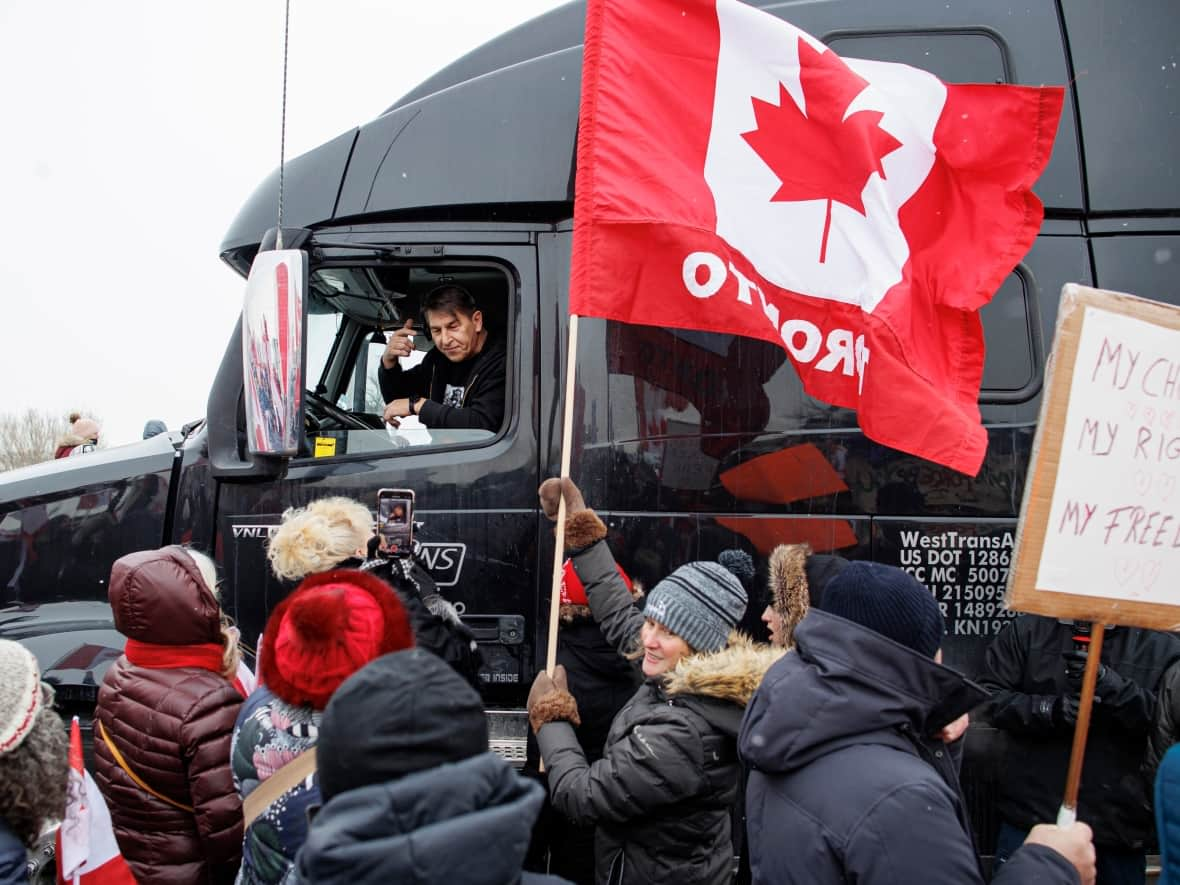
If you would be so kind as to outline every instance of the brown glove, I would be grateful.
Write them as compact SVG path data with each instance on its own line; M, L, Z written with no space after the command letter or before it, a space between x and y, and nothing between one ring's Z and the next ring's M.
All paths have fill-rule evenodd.
M556 521L560 496L564 495L566 506L566 517L571 516L575 513L587 509L582 494L574 482L569 477L559 478L554 477L544 481L539 489L539 496L542 509L547 517Z
M560 499L564 495L566 505L565 546L567 550L580 550L605 537L606 527L594 511L587 508L581 492L570 478L549 478L543 482L538 491L541 507L546 516L556 521Z
M555 669L552 679L545 670L538 674L529 693L527 703L530 723L535 733L546 723L558 721L566 721L576 726L581 724L576 701L568 690L565 668L559 664Z

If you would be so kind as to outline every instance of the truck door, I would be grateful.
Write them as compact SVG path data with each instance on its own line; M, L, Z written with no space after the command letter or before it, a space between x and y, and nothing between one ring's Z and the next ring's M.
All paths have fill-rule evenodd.
M1109 5L1093 0L1080 0L1061 5L1076 76L1075 90L1086 169L1087 224L1096 282L1099 286L1180 305L1180 288L1176 281L1180 260L1180 165L1172 148L1180 137L1180 18L1170 0L1150 0L1136 5L1135 15L1115 15Z
M538 408L536 404L537 278L533 233L523 229L424 235L391 227L317 232L310 278L306 324L306 435L304 449L277 478L240 478L224 470L218 494L217 541L226 576L227 602L251 645L262 630L268 612L292 589L270 576L265 561L265 541L286 510L325 496L345 495L375 508L379 488L410 488L416 493L418 537L441 590L480 637L485 663L481 676L487 704L521 707L531 679L536 622ZM506 412L496 429L405 428L395 433L380 420L384 405L375 373L389 333L410 318L421 329L419 309L424 294L445 282L461 285L473 293L492 341L503 343L507 353ZM419 351L434 346L426 333L415 339Z

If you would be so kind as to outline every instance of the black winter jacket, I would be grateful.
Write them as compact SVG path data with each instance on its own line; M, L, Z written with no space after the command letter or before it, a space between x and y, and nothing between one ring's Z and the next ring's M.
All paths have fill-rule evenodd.
M1045 617L1024 614L1005 627L988 648L980 684L993 695L986 711L993 724L1007 734L998 805L1001 816L1013 825L1025 829L1038 822L1055 820L1065 782L1074 729L1054 718L1055 699L1071 690L1066 678L1063 654L1075 650L1073 625ZM1079 796L1078 817L1093 827L1095 845L1135 849L1142 848L1152 829L1149 795L1140 771L1162 674L1172 662L1180 658L1180 640L1170 634L1136 628L1115 627L1104 634L1101 659L1114 674L1099 685L1095 698Z
M591 617L579 617L561 625L557 661L566 669L570 691L577 700L581 724L574 731L590 763L601 758L611 724L618 713L633 696L643 681L641 672L606 642L599 627Z
M462 404L459 408L443 404L449 368L447 358L436 348L429 350L420 364L409 370L402 370L399 363L392 369L386 369L383 364L378 367L378 381L385 403L401 397L427 397L420 409L419 418L426 427L459 429L466 428L498 431L503 420L506 397L506 351L503 341L490 333L483 348L474 358L468 375Z
M521 874L521 866L529 841L530 830L544 796L539 786L518 776L507 762L490 752L455 763L428 769L390 782L363 787L334 796L315 817L308 838L297 855L293 881L321 885L380 885L399 883L406 885L507 885L563 881L552 877Z
M738 639L719 652L686 656L665 680L647 680L615 718L608 733L601 760L589 764L569 723L555 721L540 728L537 739L546 768L552 804L574 822L596 824L596 881L602 885L620 883L730 883L733 863L731 815L740 775L735 743L743 709L766 670L782 652ZM572 556L574 567L586 590L590 607L606 639L622 652L634 649L643 622L604 542L599 542Z
M417 559L372 557L366 560L351 559L341 563L340 567L357 569L371 573L391 586L408 613L417 646L431 652L447 663L474 688L480 689L479 670L483 660L474 635L462 621L453 605L442 597L430 573ZM376 551L375 537L370 543L371 551Z
M810 885L912 883L958 885L983 882L953 762L941 740L927 737L983 700L984 693L960 675L868 629L821 611L811 610L795 630L796 647L771 668L747 709L738 743L744 762L752 768L747 785L747 822L753 882ZM1019 849L992 881L998 885L1016 882L1077 883L1077 872L1062 855L1041 845Z
M1163 757L1171 746L1180 740L1180 662L1168 668L1161 680L1153 725L1149 735L1147 754L1144 764L1145 787L1150 791L1155 781L1156 774Z

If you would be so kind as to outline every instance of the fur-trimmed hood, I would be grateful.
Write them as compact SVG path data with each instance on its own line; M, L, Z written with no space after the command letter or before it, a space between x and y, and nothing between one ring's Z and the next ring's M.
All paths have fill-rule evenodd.
M792 646L794 629L807 613L809 606L809 588L805 566L812 549L805 543L776 546L769 558L769 574L768 579L772 607L783 620L782 634L787 648Z
M682 658L678 664L664 679L664 688L669 695L697 695L735 703L743 707L747 705L770 667L785 654L787 650L755 642L746 635L736 631L730 634L728 645L719 651L693 654Z
M768 586L771 606L782 619L783 626L780 632L785 649L794 646L794 631L810 609L818 604L827 583L844 569L849 562L840 556L828 554L814 554L808 543L780 545L773 550L769 558Z

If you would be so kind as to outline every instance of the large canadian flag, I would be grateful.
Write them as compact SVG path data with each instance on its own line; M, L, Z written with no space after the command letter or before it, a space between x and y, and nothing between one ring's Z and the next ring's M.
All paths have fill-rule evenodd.
M777 342L786 349L808 393L826 402L855 409L867 437L973 475L982 464L988 442L977 407L985 347L978 313L1030 247L1041 225L1042 206L1030 189L1049 159L1063 100L1063 88L949 84L907 65L840 58L816 39L778 18L734 0L588 0L577 169L571 313L634 323L741 334Z
M135 885L135 880L118 847L107 805L95 782L84 766L82 745L78 718L74 717L71 725L67 805L57 838L57 880L60 885Z

